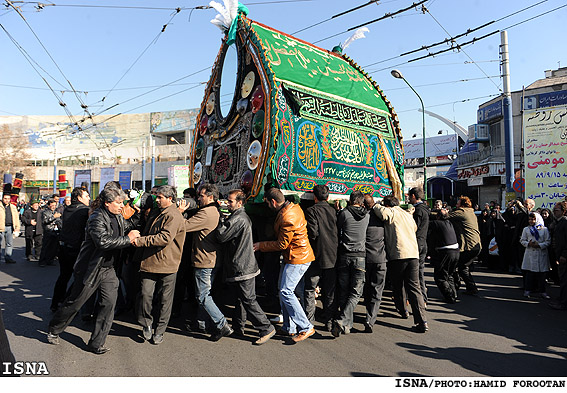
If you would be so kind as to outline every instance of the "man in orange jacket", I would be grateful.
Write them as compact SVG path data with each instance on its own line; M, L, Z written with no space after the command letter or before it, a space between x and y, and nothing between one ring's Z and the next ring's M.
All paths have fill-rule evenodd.
M280 303L283 315L283 333L293 337L293 341L297 342L302 341L314 334L314 329L294 293L295 288L315 258L313 251L309 243L307 231L307 224L301 207L285 200L283 193L278 188L271 188L266 191L264 198L269 207L277 212L274 228L278 236L277 240L254 243L254 250L263 252L282 251L284 263L281 268L280 275L279 291Z

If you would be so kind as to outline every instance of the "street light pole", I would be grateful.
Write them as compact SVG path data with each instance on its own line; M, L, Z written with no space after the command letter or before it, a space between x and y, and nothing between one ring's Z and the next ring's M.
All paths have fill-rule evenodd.
M170 141L177 143L182 148L184 155L184 164L186 165L187 152L183 145L178 141L177 141L175 137L171 136L170 139Z
M409 86L412 91L416 94L420 101L422 109L422 124L423 156L424 183L423 187L425 200L427 200L427 167L426 144L426 140L425 117L425 112L423 100L417 92L403 76L399 70L391 70L391 74L394 78L401 79Z

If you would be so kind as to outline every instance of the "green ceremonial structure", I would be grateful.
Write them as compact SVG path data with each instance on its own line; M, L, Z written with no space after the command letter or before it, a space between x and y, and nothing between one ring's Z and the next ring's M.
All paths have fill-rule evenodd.
M326 184L334 197L346 196L356 189L380 198L390 194L402 199L403 181L403 157L402 138L396 114L378 85L356 64L346 56L325 50L249 19L241 12L237 18L235 42L228 46L225 38L212 71L198 118L190 164L193 174L190 185L197 186L205 181L215 183L223 194L233 188L243 188L250 196L249 201L261 202L266 183L277 187L286 193L304 194L311 191L315 184Z

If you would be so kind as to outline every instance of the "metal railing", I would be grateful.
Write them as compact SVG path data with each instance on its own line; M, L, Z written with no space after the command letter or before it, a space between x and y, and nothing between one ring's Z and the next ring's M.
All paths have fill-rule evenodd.
M488 146L479 150L463 153L458 154L458 166L461 166L478 163L491 157L498 158L503 158L505 153L504 146Z

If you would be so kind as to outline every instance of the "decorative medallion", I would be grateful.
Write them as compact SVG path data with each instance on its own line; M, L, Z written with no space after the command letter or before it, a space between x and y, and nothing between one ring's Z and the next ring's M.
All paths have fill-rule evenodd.
M213 112L215 103L214 94L210 94L206 104L206 114L209 115Z
M199 139L196 145L195 150L196 159L198 160L201 159L203 151L204 151L204 141L201 137L201 139Z
M202 166L201 162L197 162L194 168L193 179L194 184L198 184L200 181L202 177Z
M243 116L245 113L248 107L248 99L244 98L241 98L237 103L236 110L237 108L237 113L241 116Z
M259 138L262 134L264 129L264 117L265 115L263 110L259 110L254 116L252 122L252 133L255 138Z
M240 181L240 185L243 191L247 194L251 191L253 184L253 175L252 171L248 170L246 170L242 175Z
M251 102L252 112L254 113L258 112L261 108L263 104L264 100L264 93L262 88L259 84L255 89L251 97Z
M254 86L255 79L255 75L254 71L250 71L246 76L242 84L241 91L242 98L245 98L249 96Z
M224 145L217 151L213 159L211 170L211 177L213 182L221 182L225 181L232 175L234 168L235 159L235 155L233 147L229 145Z
M214 131L216 128L217 127L216 116L212 115L213 116L210 116L207 123L207 127L210 132Z
M247 154L247 164L249 169L251 170L255 170L259 164L261 151L261 145L259 141L255 139L250 145Z
M200 135L202 136L206 134L208 125L208 117L207 115L203 115L201 120L200 127Z

